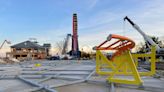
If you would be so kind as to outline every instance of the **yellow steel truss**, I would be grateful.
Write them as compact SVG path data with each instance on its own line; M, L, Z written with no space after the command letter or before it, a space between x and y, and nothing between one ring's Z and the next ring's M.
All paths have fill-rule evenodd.
M107 79L108 82L120 83L127 84L142 85L143 82L142 81L140 77L141 76L150 76L155 74L155 60L156 62L155 53L155 48L154 45L151 49L151 53L147 54L131 54L129 50L128 50L124 52L120 55L116 57L111 61L105 56L102 54L100 50L97 50L96 53L96 73L102 75L109 75L109 77ZM146 72L140 72L137 70L138 64L138 58L140 57L146 57L150 58L151 67L150 71ZM115 79L115 75L133 76L133 80L128 79L116 78Z

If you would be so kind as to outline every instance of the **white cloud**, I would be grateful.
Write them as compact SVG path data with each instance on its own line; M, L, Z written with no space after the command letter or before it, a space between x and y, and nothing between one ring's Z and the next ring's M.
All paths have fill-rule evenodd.
M123 24L123 18L125 15L129 15L129 16L135 23L139 25L144 32L149 35L159 36L163 36L164 34L164 19L162 19L164 14L164 7L162 1L160 0L154 1L156 0L153 0L149 2L144 6L140 8L141 7L132 7L131 11L128 11L124 10L124 12L117 12L111 11L107 9L99 11L94 15L95 14L91 14L84 22L79 23L79 44L80 48L85 47L92 47L99 44L106 39L107 36L112 33L123 35L127 36L132 39L138 44L141 40L143 43L143 37L134 29L132 27L129 23L126 23L126 30L124 30L122 26ZM65 37L67 33L69 33L68 29L71 32L72 29L70 29L71 27L66 26L66 27L48 31L44 34L39 34L36 36L41 43L47 42L51 42L53 45L54 47L55 42L59 41L64 40ZM90 4L90 9L94 8L99 1L100 0L93 0L95 1L90 0L92 1Z
M121 25L124 15L129 15L129 16L134 22L140 26L140 27L146 34L156 36L163 36L164 34L164 21L163 17L164 13L164 7L162 2L164 1L160 0L156 0L158 1L153 0L147 3L148 4L141 8L139 7L132 7L131 11L124 11L121 15L118 11L118 13L112 11L108 11L108 9L102 11L93 16L91 16L87 23L80 28L82 30L88 30L88 32L84 33L79 38L81 43L79 44L88 44L92 46L93 46L100 43L99 42L103 41L103 40L108 34L112 33L111 29L112 30L116 32L114 33L121 32L117 34L123 35L123 29ZM133 39L136 43L143 42L143 37L128 23L126 23L126 28L125 32L126 36L127 36ZM134 8L135 11L133 11L133 8ZM120 18L122 19L119 19Z
M99 1L100 0L91 0L90 2L89 9L90 9L94 8Z
M130 38L131 38L137 43L138 43L143 40L142 36L134 29L133 29L129 23L126 23L126 29L124 32L122 27L123 23L123 17L126 15L128 15L134 22L138 24L145 33L149 35L159 36L163 36L164 34L164 19L163 17L164 13L164 9L163 0L152 0L148 1L144 1L145 5L141 7L128 7L131 8L130 11L124 10L121 11L123 12L113 10L112 12L110 9L105 9L100 11L96 11L96 13L95 14L91 14L91 16L88 16L87 19L84 19L85 21L79 23L79 46L84 47L82 46L87 46L91 47L97 45L106 39L106 38L109 34L114 33L127 36ZM66 26L66 25L56 29L54 29L46 31L46 33L44 33L38 34L33 36L36 37L37 37L38 41L42 43L46 42L50 42L54 45L58 41L64 40L65 37L68 32L69 34L72 30L72 26ZM89 4L89 9L93 9L99 2L99 0L91 0ZM138 4L143 2L139 0L138 3ZM71 23L73 21L70 21L70 25ZM120 7L116 7L116 8L120 8L121 6ZM78 17L79 19L81 18L79 17ZM63 23L62 23L63 25L65 24ZM110 6L113 7L115 6Z

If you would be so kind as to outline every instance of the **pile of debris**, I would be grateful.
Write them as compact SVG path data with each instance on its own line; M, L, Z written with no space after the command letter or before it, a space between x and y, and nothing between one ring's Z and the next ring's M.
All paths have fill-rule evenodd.
M1 58L0 60L0 64L7 64L16 63L20 62L20 61L14 58Z

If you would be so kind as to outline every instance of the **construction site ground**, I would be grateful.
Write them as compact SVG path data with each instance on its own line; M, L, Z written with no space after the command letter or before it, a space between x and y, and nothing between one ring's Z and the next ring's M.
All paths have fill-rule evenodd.
M96 74L95 73L95 61L93 60L56 60L52 61L43 60L39 61L28 61L12 64L0 64L0 92L109 92L113 91L118 92L164 92L164 78L159 78L147 77L143 76L142 78L144 82L143 87L144 88L138 88L138 86L126 85L116 84L114 87L110 85L106 81L107 76L100 76ZM121 77L130 78L132 77L118 76Z

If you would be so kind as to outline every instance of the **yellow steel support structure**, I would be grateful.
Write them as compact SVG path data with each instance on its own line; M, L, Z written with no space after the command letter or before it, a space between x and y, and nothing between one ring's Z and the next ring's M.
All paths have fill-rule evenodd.
M106 50L106 47L100 47L102 44L98 47L100 48L97 47L96 52L96 73L100 75L108 75L107 81L111 83L113 82L114 83L131 84L136 85L142 85L143 83L140 76L151 76L155 74L155 69L156 69L155 65L156 59L155 51L155 47L154 45L151 49L151 53L141 54L131 54L130 50L128 49L125 50L120 53L112 59L108 59L105 55L103 55L101 51L104 50ZM150 71L144 72L139 72L138 67L138 58L142 58L140 57L145 58L149 58L150 66ZM130 76L134 78L130 79L117 78L116 75L126 76ZM122 44L124 45L119 47L122 47L126 45L124 44ZM103 44L107 42L106 40ZM110 49L112 49L111 47Z
M130 51L124 52L124 54L122 54L122 55L115 58L114 62L112 61L110 61L98 50L96 54L96 70L97 74L104 75L108 75L110 76L106 79L110 82L118 83L129 84L141 85L142 83L142 81L139 75L138 71L132 58L132 54L131 56ZM119 78L114 78L115 75L133 75L134 79L132 80L123 79ZM116 62L118 61L122 60L121 61L123 62ZM106 70L109 69L109 71Z
M96 53L96 73L102 75L108 75L110 76L106 79L110 82L118 83L129 84L142 85L143 81L141 80L140 75L143 76L151 76L155 74L156 67L155 64L156 60L155 55L155 47L153 46L151 50L151 53L145 54L131 54L130 51L127 51L122 54L122 55L115 57L114 61L111 61L107 59L107 57L102 54L100 50L97 50ZM140 57L144 58L145 57L149 57L150 59L150 64L151 62L150 67L150 71L146 72L140 72L137 70L138 64L138 58ZM134 78L134 80L130 80L124 79L114 78L114 75L132 75Z
M117 64L115 68L116 68L115 71L114 70L108 78L108 81L111 82L118 83L129 84L142 85L142 81L139 75L138 71L132 58L132 56L130 52L131 51L127 51L125 52L119 57L117 58L121 58L119 59L123 61L119 64ZM118 75L116 74L119 73L117 74L122 73L122 75L125 74L125 75L129 72L133 73L132 74L133 80L132 79L130 80L128 79L114 78L114 75Z
M146 72L140 72L138 73L142 76L153 76L156 72L156 51L155 46L152 46L151 48L151 52L150 53L142 54L132 54L133 59L135 60L136 66L137 68L138 66L138 58L149 58L150 66L150 71Z

